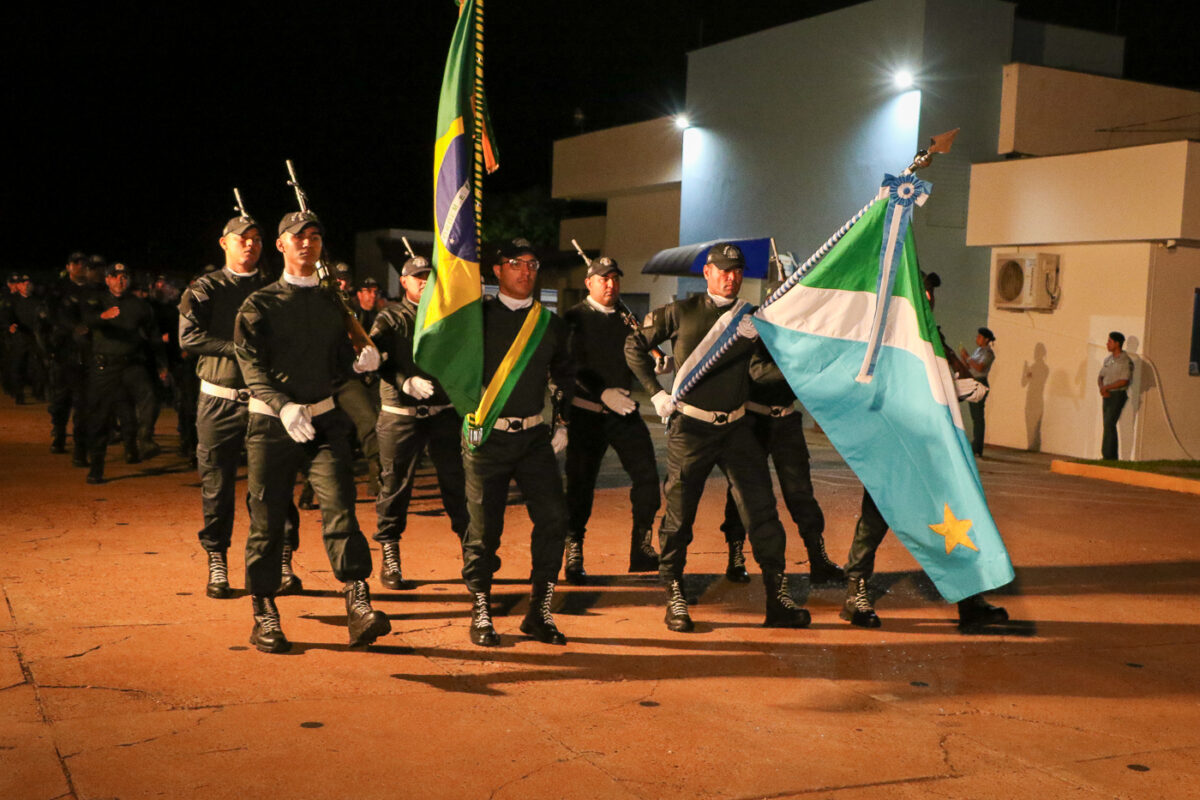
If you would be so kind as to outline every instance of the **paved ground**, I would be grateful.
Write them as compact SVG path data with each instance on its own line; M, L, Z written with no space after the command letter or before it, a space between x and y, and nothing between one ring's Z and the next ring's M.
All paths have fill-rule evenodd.
M762 584L731 585L723 579L719 483L706 495L691 564L697 634L671 635L662 624L662 596L649 578L625 575L627 500L624 488L603 489L586 551L596 586L560 590L557 615L570 644L560 649L523 639L516 630L526 606L528 520L519 506L510 507L497 600L509 613L496 621L505 645L484 651L466 641L467 605L452 537L425 484L404 546L405 574L420 583L412 592L376 592L377 605L393 618L394 633L366 652L345 649L344 606L316 536L317 512L305 512L298 566L308 593L279 601L293 653L271 657L248 647L249 601L205 598L196 477L176 455L110 468L111 483L93 488L65 457L48 455L45 407L0 402L0 798L280 798L829 798L1200 798L1200 498L1048 473L1049 458L1007 451L981 461L984 482L1019 575L1003 601L1017 622L992 636L963 636L903 548L890 537L880 552L881 630L854 630L837 618L841 593L796 582L815 619L806 632L762 629ZM814 436L814 464L832 554L845 553L860 494L855 479L823 440ZM798 539L789 525L795 575L805 575ZM361 525L373 530L373 506L359 503ZM170 446L172 419L163 417L160 439ZM231 569L240 586L240 553Z

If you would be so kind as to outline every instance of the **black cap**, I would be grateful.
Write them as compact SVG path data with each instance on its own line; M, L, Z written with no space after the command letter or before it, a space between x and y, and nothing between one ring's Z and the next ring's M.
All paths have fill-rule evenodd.
M377 280L371 277L366 277L360 284L358 288L360 289L379 288L379 284Z
M231 234L235 234L242 235L251 228L258 227L261 232L261 227L251 216L240 216L229 219L222 230L222 237Z
M982 335L990 342L994 342L996 337L990 328L984 327L978 328L978 333Z
M105 269L107 265L107 260L102 256L98 254L93 254L88 260L88 269Z
M323 232L323 228L316 214L310 211L304 212L297 211L285 215L281 220L278 227L278 233L281 237L284 233L298 233L310 225L315 225L319 231Z
M741 250L734 243L720 242L712 245L709 249L706 262L722 270L745 269L745 260Z
M1113 331L1109 333L1109 338L1116 342L1119 345L1123 347L1125 342L1126 338L1123 333L1117 331Z
M20 274L16 272L12 272L9 276L6 283L16 283L20 281Z
M432 269L429 260L422 256L418 255L406 260L403 265L401 273L402 276L411 276L424 274L428 274Z
M935 289L941 286L942 282L938 273L934 272L931 272L923 274L923 285L926 290Z
M124 263L116 262L108 265L105 271L106 276L110 276L123 275L130 276L130 272Z
M14 276L15 282L29 282L32 280L29 274L22 274Z
M602 256L592 260L587 271L587 277L598 275L602 276L615 273L619 276L623 276L623 273L619 266L617 261L606 256Z
M70 254L67 259L67 263L82 262L86 262L88 258L87 254L79 251L75 251Z
M522 255L532 255L536 256L534 249L528 240L524 238L515 238L509 243L501 247L499 254L502 260L515 259Z

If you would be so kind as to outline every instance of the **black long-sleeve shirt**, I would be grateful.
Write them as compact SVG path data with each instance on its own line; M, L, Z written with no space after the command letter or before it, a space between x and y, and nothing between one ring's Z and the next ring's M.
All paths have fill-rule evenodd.
M381 357L386 354L378 371L380 379L380 396L383 404L400 407L450 405L450 399L442 387L433 376L417 367L413 358L413 344L417 306L406 297L401 301L379 311L370 330L370 336ZM403 384L409 377L423 377L434 383L434 392L428 399L418 400L402 391Z
M566 325L561 318L552 314L544 334L500 412L501 417L527 417L543 413L548 378L552 395L560 393L559 410L566 417L574 393L575 369L570 355ZM483 384L485 388L517 335L530 309L509 310L499 299L488 297L483 300L484 355Z
M640 337L635 333L628 335L625 344L625 355L629 367L651 395L661 390L654 371L654 360L648 349L670 339L677 367L681 366L721 315L733 306L719 306L705 293L665 305L652 312L650 325L642 328ZM749 390L749 362L755 348L755 341L740 338L682 400L686 403L708 411L731 411L747 401Z
M92 351L94 355L117 358L140 359L147 344L160 371L167 367L164 347L153 310L148 302L128 293L117 297L109 291L91 293L82 310L82 321L90 329L92 337ZM107 320L101 316L112 307L119 308L119 314Z
M585 300L566 311L563 318L569 329L570 350L576 366L576 384L579 396L596 403L601 402L601 393L607 388L630 389L634 376L626 360L624 347L631 330L618 313L603 313Z
M182 295L179 306L179 343L181 348L198 356L197 373L200 378L228 388L240 389L246 386L238 364L234 342L234 325L237 314L245 300L254 292L266 285L267 281L261 270L251 275L240 275L224 268L198 278Z
M247 387L254 397L268 404L277 413L289 402L311 404L332 396L337 383L345 377L355 357L337 301L321 286L303 287L290 284L283 277L250 295L241 306L234 324L235 353Z

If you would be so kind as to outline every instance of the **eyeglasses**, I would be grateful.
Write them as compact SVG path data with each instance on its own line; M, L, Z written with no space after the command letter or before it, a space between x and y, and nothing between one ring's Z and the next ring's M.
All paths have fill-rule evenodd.
M508 259L506 263L512 266L520 268L525 268L533 272L539 271L540 263L537 259L518 259Z

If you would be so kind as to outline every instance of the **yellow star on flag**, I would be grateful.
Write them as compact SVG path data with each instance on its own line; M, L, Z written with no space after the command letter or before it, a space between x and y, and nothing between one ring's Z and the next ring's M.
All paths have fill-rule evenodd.
M950 509L948 504L944 505L944 518L942 523L928 525L932 530L945 538L946 554L951 553L955 546L962 545L978 552L978 548L967 535L973 523L968 519L960 520L956 518Z

